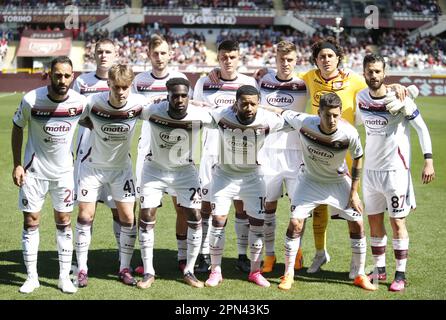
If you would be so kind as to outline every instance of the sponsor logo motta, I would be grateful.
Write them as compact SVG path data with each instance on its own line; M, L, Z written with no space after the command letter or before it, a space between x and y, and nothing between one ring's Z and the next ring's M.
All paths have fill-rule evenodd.
M127 133L130 131L130 127L128 124L122 123L110 123L102 125L101 129L102 131L103 132L110 135L119 135Z
M165 142L169 144L174 144L183 141L187 140L187 134L184 132L179 132L179 130L176 130L172 132L160 132L159 137Z
M312 154L319 157L326 158L333 158L334 156L334 155L331 151L323 150L318 149L310 145L308 147L307 145L307 150Z
M214 99L214 103L218 106L230 106L234 104L235 102L235 94L234 96L230 95L219 95Z
M63 121L57 121L49 123L48 123L44 125L43 130L48 134L52 136L62 136L68 133L71 129L71 125L69 122Z
M254 148L255 144L251 141L244 140L238 139L232 140L234 139L230 139L228 142L229 146L230 144L233 148L242 149L249 149Z
M380 129L384 128L388 125L388 121L385 117L374 115L376 116L370 116L366 118L365 117L364 123L367 128L374 129Z
M268 95L266 99L269 104L273 106L277 106L278 107L291 105L294 101L294 99L292 95L284 93L276 93Z

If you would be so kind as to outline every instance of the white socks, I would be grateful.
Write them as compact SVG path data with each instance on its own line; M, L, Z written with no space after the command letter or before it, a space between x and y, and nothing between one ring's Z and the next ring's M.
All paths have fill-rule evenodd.
M34 230L22 230L22 246L24 262L26 267L28 276L30 276L37 279L37 262L39 243L40 242L39 227Z
M91 224L85 225L77 222L75 230L75 247L78 266L78 271L85 270L87 273L88 269L87 263L88 259L88 252L91 241Z

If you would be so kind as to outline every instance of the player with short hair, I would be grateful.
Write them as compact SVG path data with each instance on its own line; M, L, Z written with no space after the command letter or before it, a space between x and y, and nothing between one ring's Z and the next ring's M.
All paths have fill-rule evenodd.
M285 185L288 196L291 197L296 186L299 168L302 162L301 149L298 132L292 131L290 132L279 132L269 135L266 139L264 145L259 154L259 160L262 165L266 187L265 220L265 254L262 272L268 273L272 271L276 261L276 257L274 248L277 204L279 198L283 196L283 185ZM277 44L276 63L277 71L269 72L259 79L259 84L261 96L261 104L280 107L304 113L308 97L306 86L303 80L293 75L297 60L297 47L289 41L282 41ZM299 269L302 265L301 258L298 254L295 267Z
M78 198L79 210L75 235L75 245L78 264L78 286L85 287L88 282L88 251L91 240L91 227L95 213L95 204L98 199L100 190L106 185L110 188L110 192L118 210L120 225L120 256L119 279L126 285L136 285L136 281L130 273L130 262L133 254L136 235L136 228L134 218L135 187L130 153L131 141L135 130L135 126L145 100L143 96L130 93L131 85L134 78L134 74L130 66L119 64L111 67L108 72L108 84L111 91L94 94L88 97L86 115L92 124L91 147L81 159L79 190Z
M54 211L54 217L56 225L56 237L59 259L59 277L58 286L64 293L75 293L77 289L70 280L69 275L71 266L73 246L72 240L71 217L74 202L73 197L73 169L72 142L75 129L86 104L85 98L69 88L74 78L72 62L68 57L58 57L52 60L50 74L50 85L38 88L27 93L23 98L14 116L11 141L14 166L12 175L14 184L20 187L19 194L19 207L24 213L24 226L22 234L22 246L24 261L27 271L27 279L18 291L22 293L30 293L40 286L37 271L37 260L40 237L39 232L40 214L47 192L51 195ZM26 145L24 163L21 158L23 138L23 127L29 126L28 140Z
M213 176L211 188L212 206L212 224L210 231L211 272L205 284L210 287L218 286L223 280L221 264L225 240L225 226L232 199L236 198L243 201L243 208L249 216L249 233L248 240L250 252L250 271L248 280L262 287L269 287L270 283L263 276L260 269L264 237L264 205L266 190L261 167L258 162L258 151L263 145L266 137L269 133L282 129L284 123L282 118L274 114L258 108L260 101L260 93L255 86L243 85L237 89L235 105L213 110L213 117L218 126L220 152L218 162L213 171Z
M166 83L169 79L176 78L188 79L183 73L169 69L169 62L171 58L171 49L170 45L165 38L159 35L153 35L148 44L148 55L153 69L148 71L139 73L135 78L132 89L132 91L143 95L149 100L149 104L160 102L167 99L167 92ZM177 215L176 234L178 249L178 260L180 272L183 272L187 258L187 216L177 204L176 197L172 192L168 190L171 195ZM139 193L142 170L145 158L149 156L150 146L150 121L143 121L138 145L138 149L135 172L137 191ZM138 267L134 270L141 275L144 272L143 267Z
M410 98L406 98L400 106L401 110L389 110L386 99L387 87L384 83L385 75L385 60L381 56L372 54L366 56L363 61L364 74L368 87L357 94L357 108L366 133L364 173L363 178L363 191L365 210L370 225L371 239L371 247L376 271L368 275L371 280L376 276L378 280L386 280L386 265L385 254L387 243L387 238L384 223L384 210L388 211L393 234L393 246L396 263L395 277L389 288L390 291L400 291L404 289L406 284L406 277L405 273L409 246L409 237L406 225L406 218L416 206L410 170L411 149L410 136L410 126L416 129L424 157L424 164L421 177L424 184L430 183L435 177L432 155L432 147L429 131L416 105Z
M240 50L238 42L231 40L224 40L218 45L217 56L220 69L217 82L210 79L211 75L200 78L197 82L194 89L194 100L201 101L213 106L222 107L232 106L235 102L236 93L237 89L243 85L251 85L257 87L256 79L237 72L237 69L240 62ZM212 220L210 187L212 183L213 175L213 166L217 163L219 144L218 130L214 129L205 128L203 132L203 147L199 170L201 188L202 192L202 204L201 211L203 222L203 233L201 253L198 259L198 264L196 268L196 272L206 272L210 269L209 242L209 236L210 232L209 227ZM236 264L236 268L243 272L250 273L250 263L247 257L248 239L249 227L248 216L244 210L242 202L235 198L234 200L235 214L235 228L237 239L237 243L238 259Z
M96 63L96 71L82 74L75 79L73 86L73 90L87 97L93 94L108 91L110 90L107 83L108 77L108 71L117 59L117 50L113 41L106 38L104 38L97 41L95 46L94 55ZM91 130L84 126L79 126L77 135L76 150L76 157L74 173L75 189L75 200L77 197L77 190L79 173L80 161L85 155L91 146L90 138ZM111 209L113 220L113 231L119 251L120 235L120 229L119 216L114 202L112 198L108 187L104 186L98 201L102 202Z
M324 204L329 205L333 208L332 215L338 218L347 220L349 229L352 252L352 259L358 268L354 284L368 290L376 290L365 275L366 243L362 218L362 205L357 191L361 172L363 152L359 135L356 129L346 121L341 118L342 110L342 101L336 93L328 93L321 96L319 104L318 117L279 108L273 108L276 112L281 113L286 122L299 132L302 144L302 152L304 164L299 175L299 181L292 197L290 220L285 239L285 271L278 289L287 290L291 289L294 279L294 267L295 257L299 248L305 219L311 216L311 212L317 205ZM348 174L349 170L344 157L349 150L353 159L351 179Z
M144 289L150 287L155 279L155 271L153 265L154 231L157 209L161 204L163 193L169 189L175 192L178 204L187 216L187 261L183 273L185 282L192 287L201 288L205 285L194 276L194 266L200 249L202 236L200 208L201 206L200 187L197 171L192 158L192 154L202 126L211 125L213 120L209 113L189 104L189 94L190 84L188 80L183 78L171 78L166 83L168 94L167 99L158 103L149 105L144 108L141 118L150 122L150 149L143 166L141 180L139 224L139 238L144 269L144 279L138 282L138 287Z

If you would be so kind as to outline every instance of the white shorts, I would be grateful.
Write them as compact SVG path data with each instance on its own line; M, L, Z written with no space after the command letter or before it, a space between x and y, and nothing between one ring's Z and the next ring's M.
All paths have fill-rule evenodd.
M34 213L36 212L40 212L43 206L46 194L49 192L51 197L54 210L61 212L72 212L74 204L73 175L71 172L64 175L58 181L44 180L26 175L24 185L20 188L18 206L21 211Z
M178 205L188 208L201 209L201 192L198 177L198 173L195 166L191 165L179 170L163 170L147 164L147 161L143 169L141 185L140 203L141 209L154 208L159 207L164 193L168 190L173 190L176 195Z
M148 145L146 146L142 146L141 143L141 139L138 145L138 150L135 169L136 187L137 198L138 196L139 198L141 189L140 190L140 185L142 178L142 172L144 165L146 155L149 153L150 149ZM169 195L176 197L176 192L175 194L174 190L168 188L166 191Z
M293 197L292 197L290 218L305 219L311 216L312 210L322 204L330 205L335 210L331 210L331 214L332 218L339 218L351 221L362 221L362 215L351 208L347 208L349 202L349 198L351 187L351 179L347 176L345 176L343 181L338 183L327 183L317 182L308 178L302 173L299 176L299 181Z
M78 193L80 178L80 172L85 165L81 165L83 159L86 155L90 147L89 140L90 140L91 132L89 129L81 126L78 131L77 148L77 154L76 159L74 165L74 197L75 203L77 203ZM115 203L112 198L110 189L108 185L104 185L99 192L98 200L97 201L105 204L110 208L115 209L116 207Z
M211 186L212 202L212 215L227 215L229 212L231 204L231 200L235 199L243 201L244 209L248 215L254 218L264 220L264 204L266 192L265 184L261 172L257 172L247 175L232 175L224 171L217 166L213 170L214 175Z
M261 163L264 176L264 180L266 185L266 201L271 202L276 201L283 196L283 185L285 184L288 196L291 197L294 193L297 182L297 177L302 161L302 153L300 150L270 149L262 148L259 153L259 162Z
M416 205L411 176L409 170L402 169L404 170L385 171L365 170L363 177L363 193L366 215L372 215L381 213L387 210L391 218L400 218L405 217L409 214L411 209L415 209Z
M100 196L104 187L108 187L113 201L126 202L135 202L135 184L131 165L124 169L103 169L93 168L87 165L81 165L79 188L78 186L79 192L77 195L77 201L82 202L95 202L99 201Z
M218 161L218 156L209 155L203 154L200 161L199 172L199 178L202 195L202 201L211 202L211 196L210 192L213 175L213 168Z

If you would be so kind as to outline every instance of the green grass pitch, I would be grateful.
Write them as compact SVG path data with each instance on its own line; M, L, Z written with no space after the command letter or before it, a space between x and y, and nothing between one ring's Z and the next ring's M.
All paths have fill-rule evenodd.
M273 285L267 289L260 288L247 281L247 276L234 269L237 256L233 212L229 217L226 242L222 268L224 281L220 287L215 288L193 289L183 283L181 273L177 270L175 228L175 216L171 200L165 197L163 207L159 210L155 234L154 264L157 274L155 283L150 289L142 290L126 286L117 281L117 251L112 229L112 221L110 211L102 205L98 205L89 257L89 286L80 290L74 295L63 294L57 288L58 264L55 237L55 229L50 198L46 202L42 214L38 268L41 287L29 295L19 294L18 289L26 278L21 249L22 214L17 207L18 188L13 185L11 176L12 168L12 159L10 143L11 118L23 94L0 94L0 168L0 296L0 300L33 299L61 300L66 299L83 300L87 299L154 300L202 300L215 299L219 300L236 299L265 300L314 299L329 300L333 299L388 300L415 299L446 299L446 274L444 267L446 252L446 213L443 204L446 187L446 149L443 140L446 130L446 98L419 98L417 102L430 131L433 143L436 180L430 185L420 184L422 157L416 134L412 129L412 171L418 207L408 218L410 245L407 274L409 283L405 293L390 293L387 289L393 277L395 266L391 241L391 228L386 218L386 225L389 235L387 254L389 280L375 292L367 292L354 286L348 278L351 254L346 222L335 220L329 221L328 238L328 248L333 261L324 266L322 272L311 276L305 272L314 254L312 229L309 221L303 244L305 269L296 273L294 287L288 292L279 291L277 285L284 269L283 241L288 219L288 200L283 199L279 202L276 247L278 262L274 272L266 276ZM138 243L132 265L136 266L139 259ZM367 260L368 269L373 265L369 246ZM74 225L77 214L76 208L72 220ZM200 274L199 279L206 280L206 276ZM132 150L135 155L136 138ZM368 223L364 223L369 236Z

